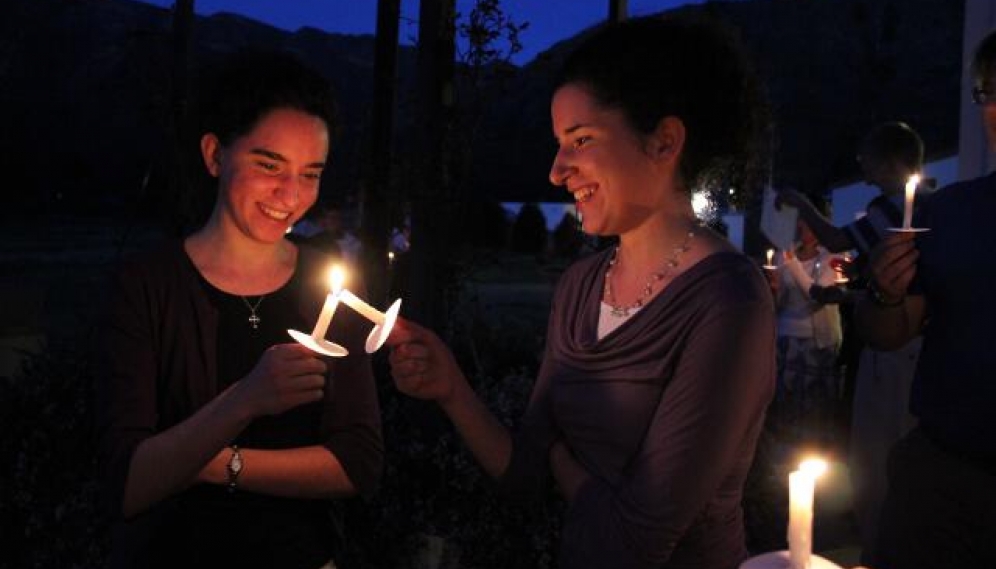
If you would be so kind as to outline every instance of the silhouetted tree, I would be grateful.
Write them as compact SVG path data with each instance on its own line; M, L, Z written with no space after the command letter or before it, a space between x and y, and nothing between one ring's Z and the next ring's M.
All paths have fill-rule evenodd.
M467 219L466 242L473 247L495 250L505 249L508 244L508 240L511 224L505 211L499 202L492 199L474 200L469 205Z
M553 254L558 257L567 258L572 258L577 255L583 243L583 236L578 226L578 219L566 212L552 233L551 237Z
M541 254L546 251L548 234L543 213L535 203L526 203L522 207L512 227L510 241L510 250L519 253Z
M363 245L361 255L367 290L370 297L378 303L385 297L387 278L387 254L391 215L388 206L398 200L389 200L392 157L392 135L394 127L394 111L397 74L397 60L400 7L400 0L378 0L376 37L375 42L373 105L370 131L371 135L369 161L362 197L363 201L360 234Z

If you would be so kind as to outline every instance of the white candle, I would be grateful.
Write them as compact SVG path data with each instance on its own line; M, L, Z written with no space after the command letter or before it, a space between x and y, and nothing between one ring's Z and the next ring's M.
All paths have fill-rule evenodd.
M766 263L767 266L773 266L773 263L774 249L769 248L766 253L767 262Z
M905 187L905 199L904 206L903 229L910 229L912 226L912 221L914 198L916 188L920 181L920 176L916 174L910 176Z
M789 508L789 519L787 536L791 569L809 569L812 552L812 536L814 492L816 479L826 470L826 462L816 459L810 459L801 463L798 470L790 473L789 478L789 489L790 493Z
M342 285L345 278L344 272L338 265L334 265L330 271L330 292L326 298L321 312L311 335L317 340L324 339L333 316L339 302L342 289Z
M812 550L811 538L812 534L813 505L815 478L809 473L802 471L795 471L790 473L789 480L790 500L789 505L789 520L787 536L790 561L792 569L808 569Z
M378 325L382 324L385 320L384 314L368 304L347 289L342 289L340 296L340 301L358 312L369 320Z

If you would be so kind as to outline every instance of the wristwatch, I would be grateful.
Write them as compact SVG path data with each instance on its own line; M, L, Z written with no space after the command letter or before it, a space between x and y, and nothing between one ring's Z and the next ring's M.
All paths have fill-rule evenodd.
M237 480L243 468L243 461L241 453L237 445L232 445L231 447L232 453L226 466L228 477L228 492L234 492L237 487Z
M882 294L873 278L868 283L868 288L872 301L878 306L886 308L895 308L904 305L904 298L901 296L896 299L889 299Z

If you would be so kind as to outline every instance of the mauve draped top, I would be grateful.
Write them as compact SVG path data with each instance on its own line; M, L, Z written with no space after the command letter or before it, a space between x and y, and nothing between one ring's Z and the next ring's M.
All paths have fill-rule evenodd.
M566 512L559 557L562 568L657 568L734 569L746 556L741 502L743 487L775 382L775 315L769 288L756 266L740 253L722 252L711 255L685 271L635 315L601 340L597 339L597 323L609 250L580 260L565 272L554 294L544 360L520 430L515 437L512 459L500 482L504 490L537 491L549 475L549 446L561 438L588 474Z

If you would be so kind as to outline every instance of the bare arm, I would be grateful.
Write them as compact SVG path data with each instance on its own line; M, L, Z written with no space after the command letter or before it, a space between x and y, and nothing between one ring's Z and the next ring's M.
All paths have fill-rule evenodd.
M413 397L436 401L451 420L477 460L489 475L496 478L504 473L509 464L512 448L511 436L508 431L487 408L469 385L450 351L434 333L411 322L399 320L388 342L392 347L390 358L392 374L399 390Z
M355 494L356 489L337 458L325 446L312 446L281 450L240 449L244 466L237 479L237 487L242 490L271 495L295 498L333 498ZM199 481L219 485L228 485L227 466L233 453L230 448L224 448L202 469L197 477Z
M195 482L199 472L255 418L262 415L277 414L301 404L321 399L323 395L325 364L311 355L306 348L291 344L270 347L251 373L182 422L139 442L132 456L127 474L121 511L125 517L133 516Z

